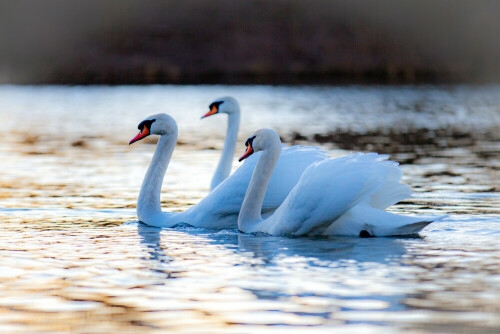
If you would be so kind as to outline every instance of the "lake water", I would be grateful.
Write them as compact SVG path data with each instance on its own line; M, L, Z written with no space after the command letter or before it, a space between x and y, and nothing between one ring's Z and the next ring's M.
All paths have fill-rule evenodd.
M34 87L0 86L0 156L3 166L0 172L0 333L330 333L334 330L350 333L497 333L500 329L500 94L500 86L396 87L145 86L137 87ZM184 227L173 229L152 228L135 221L135 203L142 179L154 150L154 138L128 146L128 142L137 132L137 124L152 113L167 112L179 122L179 141L164 182L162 198L164 210L184 210L205 196L220 153L225 129L225 115L200 120L212 99L229 94L239 99L243 114L238 154L244 150L243 139L260 127L275 128L286 142L320 146L336 157L354 150L373 150L392 154L393 159L402 163L405 181L416 191L415 196L391 208L393 212L408 214L450 214L449 218L424 228L420 238L283 238L240 234L235 230L213 231Z

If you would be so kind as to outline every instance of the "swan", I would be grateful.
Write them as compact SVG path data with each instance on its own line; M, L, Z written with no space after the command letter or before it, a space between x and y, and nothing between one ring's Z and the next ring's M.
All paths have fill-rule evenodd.
M237 224L237 219L252 172L258 160L258 155L247 160L230 176L226 179L197 204L182 212L162 212L160 199L162 183L177 141L178 129L175 120L167 114L156 114L146 118L138 125L139 133L128 144L132 144L150 135L159 135L160 137L154 154L143 181L137 202L137 213L139 220L150 226L163 227L172 227L182 223L194 226L215 229L235 228ZM270 186L263 199L262 214L266 216L275 210L283 201L299 179L306 167L315 162L327 158L326 153L317 149L297 146L283 150L270 181Z
M209 106L209 111L201 119L217 114L226 113L228 116L226 135L222 152L220 159L215 172L212 178L210 186L210 192L214 189L230 175L237 142L240 123L240 109L239 104L235 98L228 96L214 100Z
M279 135L272 129L261 129L248 138L245 144L247 149L238 161L246 159L255 152L262 152L255 168L242 205L238 220L238 227L240 231L247 233L263 232L275 236L330 235L358 236L362 237L379 236L413 235L430 223L444 217L422 217L397 215L384 211L384 209L411 195L411 189L406 185L399 183L402 173L396 162L389 161L387 155L379 155L375 153L357 153L334 159L324 159L309 166L284 201L273 214L263 219L261 215L261 208L271 175L280 155L281 143Z

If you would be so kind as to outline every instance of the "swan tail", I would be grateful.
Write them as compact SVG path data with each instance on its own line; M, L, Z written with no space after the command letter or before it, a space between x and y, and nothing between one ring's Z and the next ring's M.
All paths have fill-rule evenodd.
M389 235L394 236L407 236L418 235L419 232L428 225L433 222L435 221L432 220L424 220L413 223L404 225L397 228Z
M339 219L332 223L322 235L367 236L373 236L377 237L392 236L408 236L417 235L424 228L431 223L445 218L447 216L407 216L395 214L376 208L374 208L366 204L361 204L353 208Z

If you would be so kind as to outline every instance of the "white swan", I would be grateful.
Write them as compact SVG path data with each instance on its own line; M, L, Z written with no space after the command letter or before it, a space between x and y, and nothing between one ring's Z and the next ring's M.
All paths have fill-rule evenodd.
M403 216L389 213L383 210L408 196L412 193L409 187L399 183L402 174L396 162L385 160L389 157L372 153L364 154L358 153L335 159L326 159L313 164L305 170L299 181L278 209L265 220L261 215L262 203L271 175L280 155L281 145L279 135L273 130L263 129L254 133L246 142L247 149L239 161L247 158L255 152L262 151L244 199L238 220L239 230L246 233L263 232L278 236L320 235L373 236L386 236L415 234L428 224L443 217L426 218L411 216Z
M137 203L137 214L139 219L148 225L162 227L171 227L183 222L193 226L217 229L232 228L236 227L237 219L252 173L259 156L251 157L231 175L197 204L182 212L162 212L160 198L162 182L176 144L178 132L176 123L173 118L165 114L157 114L147 118L138 125L140 133L131 140L131 144L152 134L160 135L156 149L142 184ZM280 157L270 182L270 186L263 201L262 211L264 215L271 213L280 205L297 182L307 166L327 157L324 152L313 148L295 146L284 150Z
M228 115L226 135L220 160L211 181L210 188L211 192L215 188L230 175L237 142L240 122L240 110L239 103L233 97L227 96L214 100L209 106L209 110L202 118L202 119L212 115L224 113Z

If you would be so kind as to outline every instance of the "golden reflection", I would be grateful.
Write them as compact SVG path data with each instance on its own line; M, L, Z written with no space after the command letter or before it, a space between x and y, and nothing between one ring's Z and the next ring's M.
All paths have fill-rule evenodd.
M136 223L135 209L137 194L154 147L145 144L131 151L127 144L134 131L143 94L153 94L151 101L189 103L176 113L180 127L179 143L163 185L162 204L166 211L184 210L205 196L223 144L223 132L213 119L200 128L194 96L204 95L209 100L228 88L156 88L161 94L137 88L109 87L111 104L103 106L94 97L95 91L79 88L48 88L28 94L35 108L29 116L2 108L0 119L7 124L17 123L0 134L0 159L9 164L0 171L0 333L187 333L245 333L249 332L324 333L346 330L354 332L397 332L401 329L420 332L494 331L500 327L500 249L498 243L500 215L498 142L484 136L454 137L453 128L473 124L481 129L473 95L470 102L461 95L437 89L430 91L437 111L468 105L469 119L456 119L455 114L407 113L408 120L402 119L398 107L377 104L381 97L394 92L409 109L426 90L407 90L346 88L349 98L341 99L345 92L332 89L275 88L288 97L280 106L267 88L245 88L239 92L249 100L262 100L263 110L245 114L248 131L264 125L279 128L285 139L311 145L321 141L333 157L344 154L343 145L358 145L363 149L388 149L402 165L406 179L417 195L393 207L394 212L421 214L451 214L451 219L431 225L422 233L423 239L281 238L240 234L236 231L207 231L184 226L163 230ZM432 122L452 128L415 146L399 134L373 130ZM76 106L61 97L66 94L77 94L94 108L69 114L62 111ZM498 108L498 99L490 96L481 108L494 115ZM39 99L41 93L54 97L48 101L61 101L57 108ZM322 116L307 108L313 100ZM388 109L389 117L379 117L377 112ZM327 133L333 128L339 129L338 138ZM336 147L330 140L343 139ZM154 144L156 139L148 138L147 143Z

